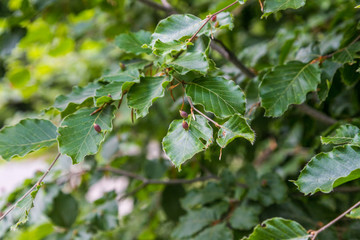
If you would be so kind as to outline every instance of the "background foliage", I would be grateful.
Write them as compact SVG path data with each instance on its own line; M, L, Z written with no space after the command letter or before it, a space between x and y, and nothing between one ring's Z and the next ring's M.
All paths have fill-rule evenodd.
M234 6L220 13L201 29L202 20L232 3L228 0L173 0L170 7L165 1L105 0L69 1L61 0L6 0L0 2L0 124L0 154L3 159L45 156L50 160L62 154L41 185L41 172L8 195L0 197L1 215L14 203L14 210L0 221L0 239L210 239L215 240L238 239L308 239L317 237L309 229L319 229L359 201L360 137L360 107L359 18L358 1L340 0L307 1L303 0L238 1ZM356 208L334 225L319 234L317 239L360 239L360 209ZM94 185L117 175L127 176L128 184L124 193L112 189L95 201L90 201L87 194ZM122 204L127 200L134 204L131 213L126 215L120 212ZM180 109L188 113L183 119L179 114ZM21 198L30 187L33 193Z

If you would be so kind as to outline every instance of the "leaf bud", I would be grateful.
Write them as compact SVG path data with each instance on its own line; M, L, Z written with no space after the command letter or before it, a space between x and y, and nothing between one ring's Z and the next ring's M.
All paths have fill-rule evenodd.
M190 129L189 128L189 126L187 122L185 121L182 122L182 127L186 130Z
M215 28L219 27L219 22L218 20L215 24Z
M100 126L98 124L94 123L93 126L96 132L100 133L102 131Z
M184 111L180 110L180 116L185 119L186 118L188 117L188 113Z
M213 21L211 22L215 22L217 20L217 16L215 16L217 15L213 16L211 20Z

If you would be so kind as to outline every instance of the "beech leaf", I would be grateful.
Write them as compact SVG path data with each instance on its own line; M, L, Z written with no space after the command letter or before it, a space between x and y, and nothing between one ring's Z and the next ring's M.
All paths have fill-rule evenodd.
M319 191L326 193L328 193L333 190L333 188L342 184L360 177L360 147L349 145L342 146L335 147L331 152L325 153L321 153L312 158L301 172L299 178L294 182L302 193L307 194L313 194Z
M67 155L72 158L73 163L76 164L82 161L85 156L97 153L100 145L105 140L105 133L112 130L112 120L114 117L115 106L109 106L94 115L89 115L98 108L84 108L66 117L62 122L58 130L59 134L58 138L60 152ZM99 125L102 131L99 133L94 128L94 124Z
M172 162L177 168L181 169L181 165L187 160L193 157L195 154L204 150L213 142L213 130L205 118L199 115L195 115L195 120L193 120L190 115L186 121L190 129L186 130L182 127L183 120L175 120L171 123L169 128L168 133L164 138L162 144L165 152Z
M336 144L334 145L349 144L356 145L360 147L360 130L358 127L348 124L340 126L333 135L327 136L325 137L321 136L321 140L322 144Z
M6 127L0 130L0 155L4 160L9 160L16 156L22 157L31 152L33 152L42 148L51 146L56 142L57 132L56 134L57 127L48 120L36 119L24 119L17 124L13 126Z
M286 240L308 240L310 236L308 234L306 230L298 223L294 221L276 217L276 218L269 219L265 221L261 224L255 227L253 233L248 237L242 240L273 240L277 239Z
M290 104L302 104L306 99L306 94L311 91L315 91L320 81L320 70L317 66L296 61L292 61L284 65L278 66L264 76L260 86L261 105L266 109L265 116L279 117L287 110Z
M251 142L253 144L255 140L255 134L254 132L248 124L245 118L238 114L236 114L223 124L222 123L222 128L220 128L218 132L218 136L216 140L220 147L224 148L231 142L236 138L240 138L238 137L244 138Z
M136 118L143 117L147 115L152 104L159 98L164 97L165 88L169 82L169 78L165 76L161 77L145 77L141 78L140 83L132 86L129 92L127 97L128 101L128 106L136 110Z
M304 6L306 1L307 0L266 0L264 3L264 13L262 17L266 17L272 14L273 13L290 8L295 9L297 9Z
M203 77L187 83L186 90L186 94L190 97L194 104L199 104L203 105L206 111L210 111L220 118L225 118L237 114L243 115L245 112L245 105L246 103L245 96L240 87L233 82L222 77Z

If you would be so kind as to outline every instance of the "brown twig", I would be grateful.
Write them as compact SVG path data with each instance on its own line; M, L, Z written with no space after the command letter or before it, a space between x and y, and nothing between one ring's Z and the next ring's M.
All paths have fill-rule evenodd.
M219 124L218 123L207 116L199 110L196 108L195 107L192 102L190 98L190 97L187 96L188 101L191 107L191 109L195 110L198 113L204 117L209 121L213 123L216 127L222 128L223 126Z
M0 217L0 221L4 219L16 206L19 202L26 198L28 195L32 193L37 186L39 186L44 179L48 174L57 161L61 154L59 152L58 154L53 161L47 170L37 182L19 199L17 200L15 204L14 204Z
M248 68L236 57L234 53L227 48L220 40L216 39L213 40L216 42L211 42L211 47L218 52L229 61L234 64L237 68L249 78L255 78L256 76L256 74Z
M209 16L204 20L205 22L201 26L193 35L189 40L189 42L192 42L197 36L197 35L206 25L213 17L224 11L238 3L240 2L238 1L236 1L232 3L224 8L213 14Z
M331 226L342 218L351 211L357 207L360 206L360 201L358 202L343 213L331 221L330 222L319 229L315 231L310 231L311 236L311 240L315 240L318 234L325 230Z
M297 109L313 118L318 120L324 123L330 125L332 125L338 122L334 119L315 109L305 104L300 104L302 105L296 105Z

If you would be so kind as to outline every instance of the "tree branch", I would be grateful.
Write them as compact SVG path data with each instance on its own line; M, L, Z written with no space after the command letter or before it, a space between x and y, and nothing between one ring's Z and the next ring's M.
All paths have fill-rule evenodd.
M47 170L37 182L19 199L17 200L15 204L14 204L0 217L0 221L4 219L16 206L16 205L30 194L32 193L37 186L39 186L44 179L50 171L55 164L58 159L61 155L59 152L58 154L51 164Z
M351 211L357 207L360 206L360 201L358 202L343 213L324 226L318 230L314 231L311 231L311 240L315 240L318 234L323 231L330 227L331 226L335 223L342 218Z
M99 171L110 172L115 174L122 175L127 177L136 179L142 182L146 185L145 186L151 184L175 185L178 184L189 184L197 182L201 182L211 180L219 180L220 178L214 175L205 176L192 179L171 179L165 180L153 179L149 179L131 172L130 172L123 170L110 167L101 167L103 168L98 168Z
M249 79L257 77L255 76L257 75L248 68L235 56L233 52L228 49L220 40L216 39L214 39L215 42L212 41L211 43L211 47L218 52L229 61L235 65L239 70L244 73Z
M334 119L315 109L305 104L300 104L302 105L296 105L297 109L313 118L318 120L324 123L330 125L332 125L338 122Z
M236 1L234 2L222 9L211 15L206 18L204 23L195 33L189 40L189 42L191 42L195 39L197 35L206 25L213 17L224 11L238 3L240 2L238 1Z

